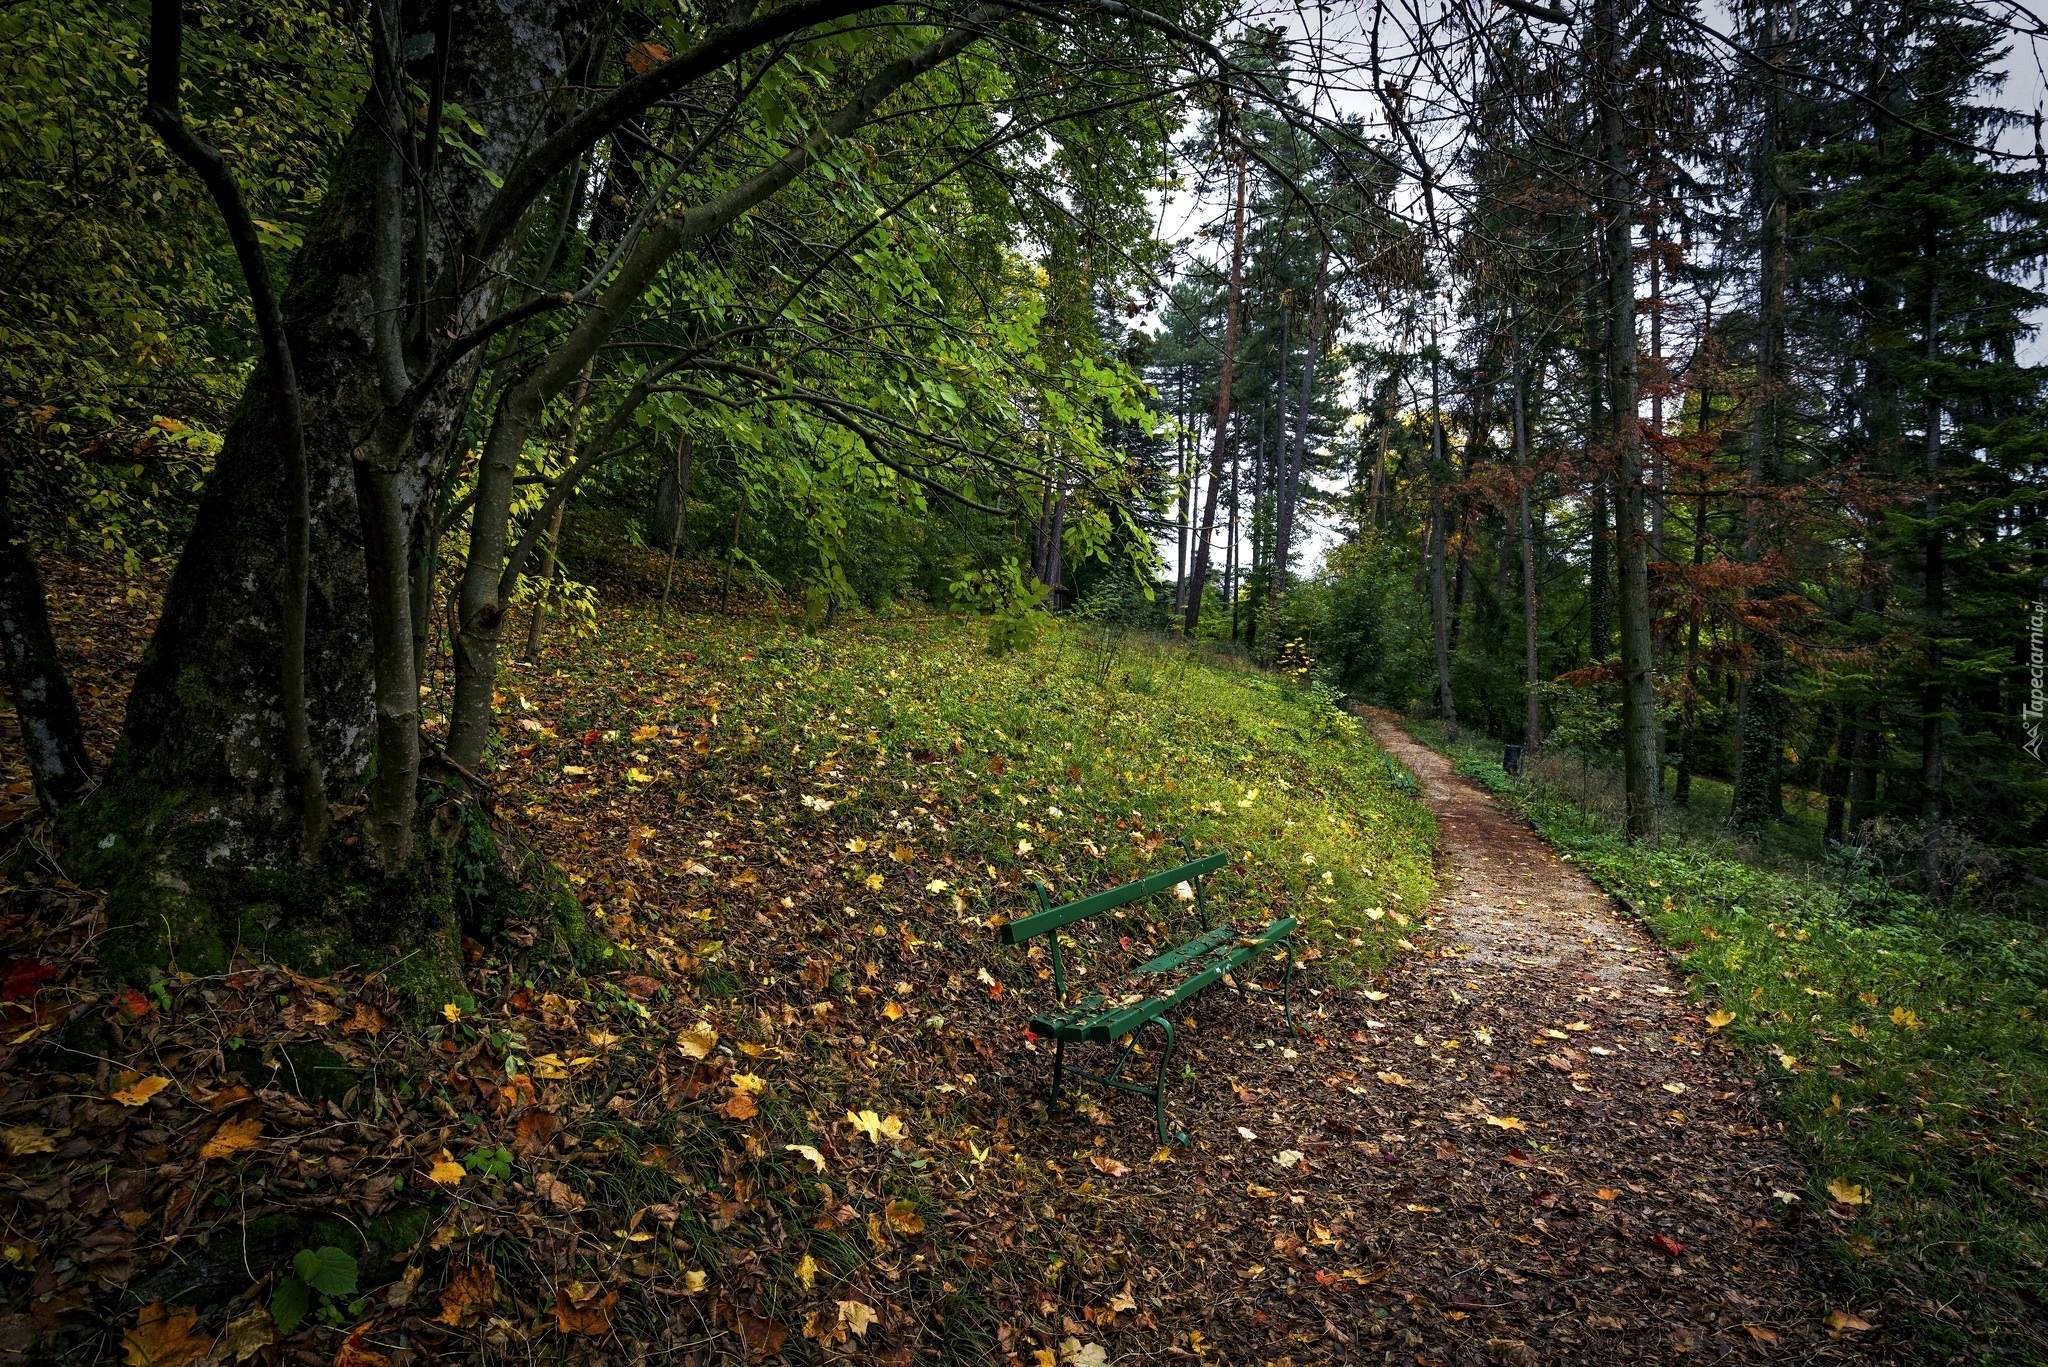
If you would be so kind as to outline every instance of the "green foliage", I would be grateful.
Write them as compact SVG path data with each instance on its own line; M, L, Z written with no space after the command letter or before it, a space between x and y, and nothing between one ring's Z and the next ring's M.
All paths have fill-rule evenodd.
M327 1245L300 1250L293 1258L294 1275L283 1278L273 1292L269 1312L280 1333L288 1335L296 1329L311 1308L313 1293L319 1293L322 1312L334 1309L332 1303L355 1294L358 1288L358 1264L354 1256L339 1247Z
M79 546L148 556L171 549L196 496L256 350L240 272L208 194L139 121L148 8L90 0L26 0L0 13L0 178L0 438L12 449L17 491L43 533ZM200 0L186 6L187 22L206 37L185 45L185 93L193 126L221 148L269 245L289 253L316 205L329 158L345 131L363 86L355 28L334 10Z
M988 653L999 656L1029 648L1036 640L1050 592L1048 586L1034 578L1027 580L1015 559L1006 559L1000 568L977 571L949 586L954 598L964 606L978 610L989 617Z

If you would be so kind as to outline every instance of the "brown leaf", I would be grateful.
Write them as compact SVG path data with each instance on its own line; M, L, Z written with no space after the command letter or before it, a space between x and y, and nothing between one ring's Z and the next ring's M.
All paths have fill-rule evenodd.
M549 1173L541 1173L536 1176L533 1182L534 1192L551 1207L560 1212L572 1212L581 1208L584 1203L583 1197L570 1185Z
M261 1350L277 1341L276 1327L267 1309L258 1307L230 1322L212 1354L216 1362L239 1363L257 1355Z
M1826 1327L1833 1332L1862 1332L1872 1328L1872 1324L1853 1313L1838 1308L1830 1311L1825 1320Z
M539 1153L549 1146L558 1128L558 1116L553 1110L541 1107L527 1109L516 1124L512 1148L517 1153L530 1156Z
M488 1263L478 1262L457 1267L449 1285L440 1293L439 1300L441 1310L436 1322L456 1327L468 1327L493 1306L496 1292L496 1276L494 1267Z
M344 1034L366 1033L374 1037L385 1028L385 1018L376 1007L359 999L355 1002L352 1015L341 1027Z
M601 1336L609 1333L611 1328L611 1313L618 1300L617 1291L602 1292L596 1284L579 1282L572 1283L557 1294L552 1311L562 1332Z
M751 1096L743 1090L735 1090L721 1108L722 1112L730 1119L741 1121L751 1119L758 1115L758 1109Z
M111 1099L126 1107L139 1107L144 1105L153 1097L171 1084L169 1078L160 1075L140 1078L109 1094Z
M779 1352L789 1335L789 1328L780 1322L755 1315L750 1312L742 1312L738 1317L738 1325L745 1350L750 1358L759 1360Z
M195 1309L182 1307L169 1309L160 1300L144 1307L138 1313L136 1323L126 1331L122 1340L123 1360L130 1367L182 1367L209 1353L215 1343L212 1338L192 1334L199 1316Z

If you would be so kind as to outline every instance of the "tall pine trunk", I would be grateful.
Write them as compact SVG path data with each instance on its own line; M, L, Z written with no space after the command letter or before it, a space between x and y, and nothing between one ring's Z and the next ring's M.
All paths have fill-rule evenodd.
M1208 572L1219 490L1222 483L1226 445L1232 409L1232 387L1242 290L1247 179L1245 159L1241 153L1237 162L1236 206L1218 401L1214 417L1214 442L1200 536L1197 543L1184 620L1184 630L1189 639L1196 638Z

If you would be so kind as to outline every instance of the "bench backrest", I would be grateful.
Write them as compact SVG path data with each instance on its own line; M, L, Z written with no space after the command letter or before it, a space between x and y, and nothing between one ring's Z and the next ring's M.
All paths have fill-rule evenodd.
M1201 898L1199 878L1224 867L1229 855L1220 851L1136 881L1059 906L1052 906L1044 884L1033 882L1043 908L1038 912L1010 921L1000 929L1003 943L1017 944L1081 920L1171 888L1186 880L1195 890L1205 929L1207 925L1206 907Z

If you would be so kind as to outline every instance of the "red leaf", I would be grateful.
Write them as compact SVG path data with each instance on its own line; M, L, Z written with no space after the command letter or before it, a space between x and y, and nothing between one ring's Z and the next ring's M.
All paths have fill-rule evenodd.
M0 1000L20 1000L33 997L43 983L57 978L59 971L56 967L34 959L14 959L0 966Z
M1667 1235L1659 1233L1649 1237L1648 1242L1654 1247L1670 1256L1675 1257L1681 1256L1685 1251L1685 1245Z

